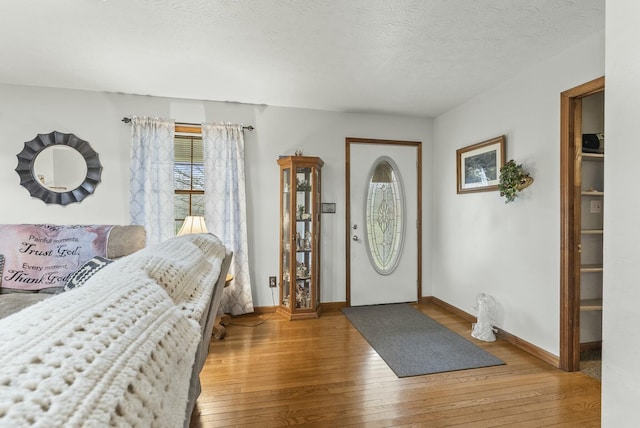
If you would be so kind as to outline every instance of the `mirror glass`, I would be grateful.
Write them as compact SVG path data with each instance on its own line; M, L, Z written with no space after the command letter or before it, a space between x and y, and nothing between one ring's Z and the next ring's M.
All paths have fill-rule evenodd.
M87 174L87 165L85 160L81 154L73 147L59 145L47 147L40 152L34 160L33 169L33 174L38 183L47 189L56 192L65 192L73 190L80 186L83 182Z

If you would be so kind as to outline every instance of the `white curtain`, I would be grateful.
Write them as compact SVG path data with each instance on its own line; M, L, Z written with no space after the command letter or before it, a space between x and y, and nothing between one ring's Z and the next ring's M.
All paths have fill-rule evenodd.
M229 287L225 288L221 309L225 313L236 315L253 312L247 238L245 179L244 154L244 139L242 125L236 125L217 123L208 124L204 123L202 129L205 175L205 214L208 230L219 237L234 254L229 272L235 277Z
M132 133L130 173L130 224L144 225L147 233L147 244L155 244L175 236L174 215L174 144L175 124L173 120L143 117L141 118L133 116L132 121Z

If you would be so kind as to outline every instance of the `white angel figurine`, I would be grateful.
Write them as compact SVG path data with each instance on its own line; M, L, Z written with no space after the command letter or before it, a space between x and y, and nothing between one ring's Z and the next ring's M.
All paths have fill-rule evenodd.
M477 308L473 308L478 310L477 323L472 323L472 329L471 336L482 341L492 342L496 340L494 329L495 300L490 296L482 293L477 296Z

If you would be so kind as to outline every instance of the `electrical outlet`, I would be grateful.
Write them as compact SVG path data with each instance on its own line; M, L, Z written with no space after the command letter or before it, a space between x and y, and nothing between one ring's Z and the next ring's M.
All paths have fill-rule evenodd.
M275 288L277 285L277 281L276 276L270 276L269 279L269 287L271 288Z

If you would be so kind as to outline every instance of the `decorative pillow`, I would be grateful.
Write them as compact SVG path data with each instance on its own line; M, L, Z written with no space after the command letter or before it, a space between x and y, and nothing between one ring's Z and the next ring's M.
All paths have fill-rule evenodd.
M56 287L63 288L68 277L76 271L83 262L95 256L107 257L106 249L109 233L113 226L103 225L86 225L18 224L0 224L0 254L4 254L6 272L3 276L2 288L26 292L37 292L42 289Z
M64 286L64 292L81 286L98 271L114 261L103 257L96 256L81 265L67 280Z

